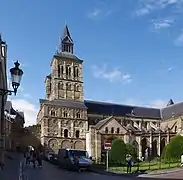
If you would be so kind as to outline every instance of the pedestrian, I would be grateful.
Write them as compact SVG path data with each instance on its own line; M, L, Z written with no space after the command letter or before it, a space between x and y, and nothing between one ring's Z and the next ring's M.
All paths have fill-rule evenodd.
M131 173L131 169L133 165L133 163L132 156L128 154L127 156L126 154L127 167L127 173Z
M38 149L37 152L37 156L36 156L39 168L40 167L42 167L42 160L41 153Z
M29 164L30 164L30 157L31 157L29 149L28 148L25 154L26 165Z
M32 150L31 153L31 161L33 165L34 169L36 166L36 154L35 150Z

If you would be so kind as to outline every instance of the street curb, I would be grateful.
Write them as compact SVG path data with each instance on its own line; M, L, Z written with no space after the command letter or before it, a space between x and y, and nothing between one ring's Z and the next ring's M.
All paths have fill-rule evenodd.
M102 171L92 170L91 168L90 172L91 172L103 175L114 176L130 177L138 177L140 175L144 175L144 173L116 173L104 171Z
M161 172L157 173L159 172L155 173L156 172L152 173L154 172L150 173L152 172L145 174L140 175L137 177L143 177L152 176L156 176L166 174L177 172L182 171L183 169L183 168L179 168L179 169L167 171Z

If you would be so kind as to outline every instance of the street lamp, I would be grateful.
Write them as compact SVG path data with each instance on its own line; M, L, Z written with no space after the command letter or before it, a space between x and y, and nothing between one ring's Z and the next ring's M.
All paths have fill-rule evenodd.
M0 147L0 165L1 169L3 169L4 163L3 161L4 157L4 147L5 129L4 113L4 109L5 105L4 100L6 95L12 95L13 92L16 95L18 87L20 86L20 82L23 74L23 72L19 67L20 65L18 61L17 61L13 64L16 66L10 69L11 77L12 84L13 90L4 89L0 88L1 102L2 100L1 109L1 119L0 123L1 127ZM1 36L0 37L0 61L5 60L6 58L6 53L7 47L6 43L2 41Z

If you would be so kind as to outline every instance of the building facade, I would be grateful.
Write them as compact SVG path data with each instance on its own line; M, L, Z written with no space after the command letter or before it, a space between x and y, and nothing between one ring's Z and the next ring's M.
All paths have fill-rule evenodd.
M1 44L3 41L1 37L1 34L0 37L0 89L7 89L7 81L6 66L7 61L6 56L7 58L6 54L6 52L7 54L6 49L2 49ZM1 137L2 136L1 127L2 125L1 116L2 118L1 113L5 110L2 110L2 103L6 104L7 99L7 95L6 94L3 99L2 97L3 97L1 93L1 90L0 92L0 139L5 137ZM2 155L1 151L0 153L0 156ZM5 146L5 144L1 145L4 146ZM1 157L0 157L0 159L3 158ZM5 143L2 141L1 141L1 142Z
M135 147L139 157L147 155L150 156L156 156L161 154L164 147L170 140L174 136L178 133L181 134L182 130L182 122L181 117L183 113L183 104L174 104L171 99L166 108L161 109L124 105L85 100L83 92L83 77L82 68L83 60L79 59L74 53L74 43L71 37L68 27L66 26L61 40L59 49L53 57L51 63L51 73L45 79L45 84L46 94L45 99L40 99L40 108L37 117L37 123L41 125L41 143L50 149L56 151L60 148L66 148L85 149L89 152L90 156L100 159L105 152L104 145L105 141L114 138L118 138L123 139L125 143L132 143Z

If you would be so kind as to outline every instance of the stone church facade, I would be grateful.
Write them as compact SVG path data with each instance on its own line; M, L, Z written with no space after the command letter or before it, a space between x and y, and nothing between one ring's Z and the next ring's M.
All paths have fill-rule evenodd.
M60 41L60 47L53 57L51 63L51 73L45 79L46 94L45 99L40 99L40 108L37 117L37 123L41 125L41 143L49 149L56 151L60 148L85 149L88 151L89 155L97 159L101 159L103 154L105 154L104 144L106 140L110 140L113 138L118 138L123 139L125 143L133 143L140 158L148 152L148 156L156 156L161 154L164 147L174 135L181 134L183 125L182 121L183 109L183 103L174 104L174 103L171 99L166 108L161 109L124 105L102 102L84 100L83 87L83 78L82 67L83 61L74 55L74 43L71 37L68 27L66 26L62 37Z

